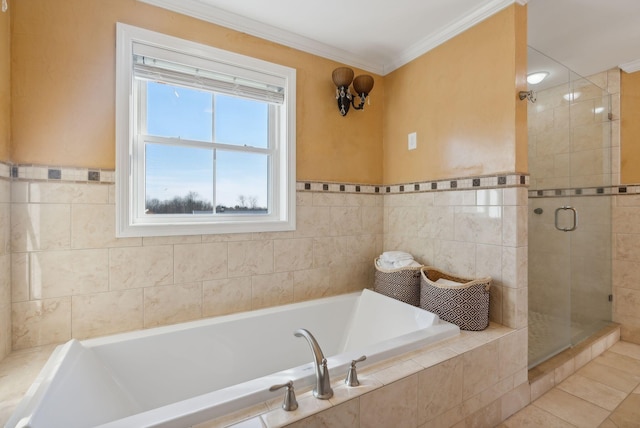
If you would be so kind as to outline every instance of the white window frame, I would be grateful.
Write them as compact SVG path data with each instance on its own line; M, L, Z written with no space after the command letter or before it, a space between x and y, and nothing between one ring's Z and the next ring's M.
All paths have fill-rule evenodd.
M295 230L296 185L295 166L296 107L295 103L296 77L295 69L140 28L117 22L116 71L116 237L127 237L262 232ZM165 60L179 57L181 61L192 58L194 63L200 66L204 63L214 71L225 70L239 70L246 74L263 77L267 83L271 78L284 83L285 95L280 114L270 115L273 119L269 129L275 129L278 136L269 150L271 159L269 171L269 213L262 215L221 214L211 215L144 215L144 183L144 156L134 140L139 137L136 131L137 109L134 94L134 51L147 50L166 54Z

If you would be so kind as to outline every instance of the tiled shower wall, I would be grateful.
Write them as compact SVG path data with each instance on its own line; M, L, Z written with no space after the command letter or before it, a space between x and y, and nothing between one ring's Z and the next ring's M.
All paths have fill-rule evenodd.
M299 192L297 196L297 230L292 232L114 239L115 221L114 185L17 180L12 183L11 225L12 303L12 345L15 350L73 339L80 339L288 303L359 290L371 284L373 276L372 262L382 249L382 195L370 195Z
M636 194L615 196L615 205L613 209L613 234L614 238L613 249L613 320L621 324L621 339L640 344L640 195Z
M512 187L501 189L464 190L384 196L384 250L403 250L411 252L421 263L465 277L492 276L490 320L518 330L527 326L527 192L525 187Z
M616 68L585 78L572 78L571 87L568 83L536 92L537 102L528 106L528 138L530 185L532 190L578 188L605 186L619 183L620 70ZM612 114L611 121L608 116L610 110ZM606 89L611 96L606 93L602 88Z

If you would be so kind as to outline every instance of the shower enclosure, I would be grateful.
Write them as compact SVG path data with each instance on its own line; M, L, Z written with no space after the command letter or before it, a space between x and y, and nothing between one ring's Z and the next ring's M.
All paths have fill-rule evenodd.
M607 91L588 79L580 76L530 47L528 54L529 72L545 71L550 74L538 85L528 85L536 94L536 102L528 104L529 158L530 183L529 194L529 257L529 368L534 366L586 338L611 320L611 210L612 198L610 191L612 183L611 152L611 100Z

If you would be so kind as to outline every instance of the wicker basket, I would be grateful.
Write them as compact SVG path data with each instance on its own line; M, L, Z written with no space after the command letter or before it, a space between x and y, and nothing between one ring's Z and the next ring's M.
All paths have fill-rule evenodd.
M463 330L479 331L485 329L489 324L489 290L491 282L491 277L471 279L455 276L428 266L421 269L421 278L420 307L436 314L442 319L457 325ZM440 283L435 282L442 278L460 284Z
M378 258L374 259L375 272L374 291L412 305L419 306L420 302L420 270L423 266L392 269L384 269L378 266Z

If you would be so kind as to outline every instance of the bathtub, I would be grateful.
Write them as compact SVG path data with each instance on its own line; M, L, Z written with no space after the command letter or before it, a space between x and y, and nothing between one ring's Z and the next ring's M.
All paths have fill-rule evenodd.
M344 380L350 361L366 354L367 358L358 368L458 334L459 327L441 320L434 314L367 290L362 292L128 333L81 341L72 340L56 348L5 427L100 427L104 428L157 427L185 427L212 419L254 404L284 395L284 391L268 392L270 386L293 380L295 388L314 385L315 377L311 351L305 339L294 337L294 330L305 327L314 335L327 358L333 385Z

